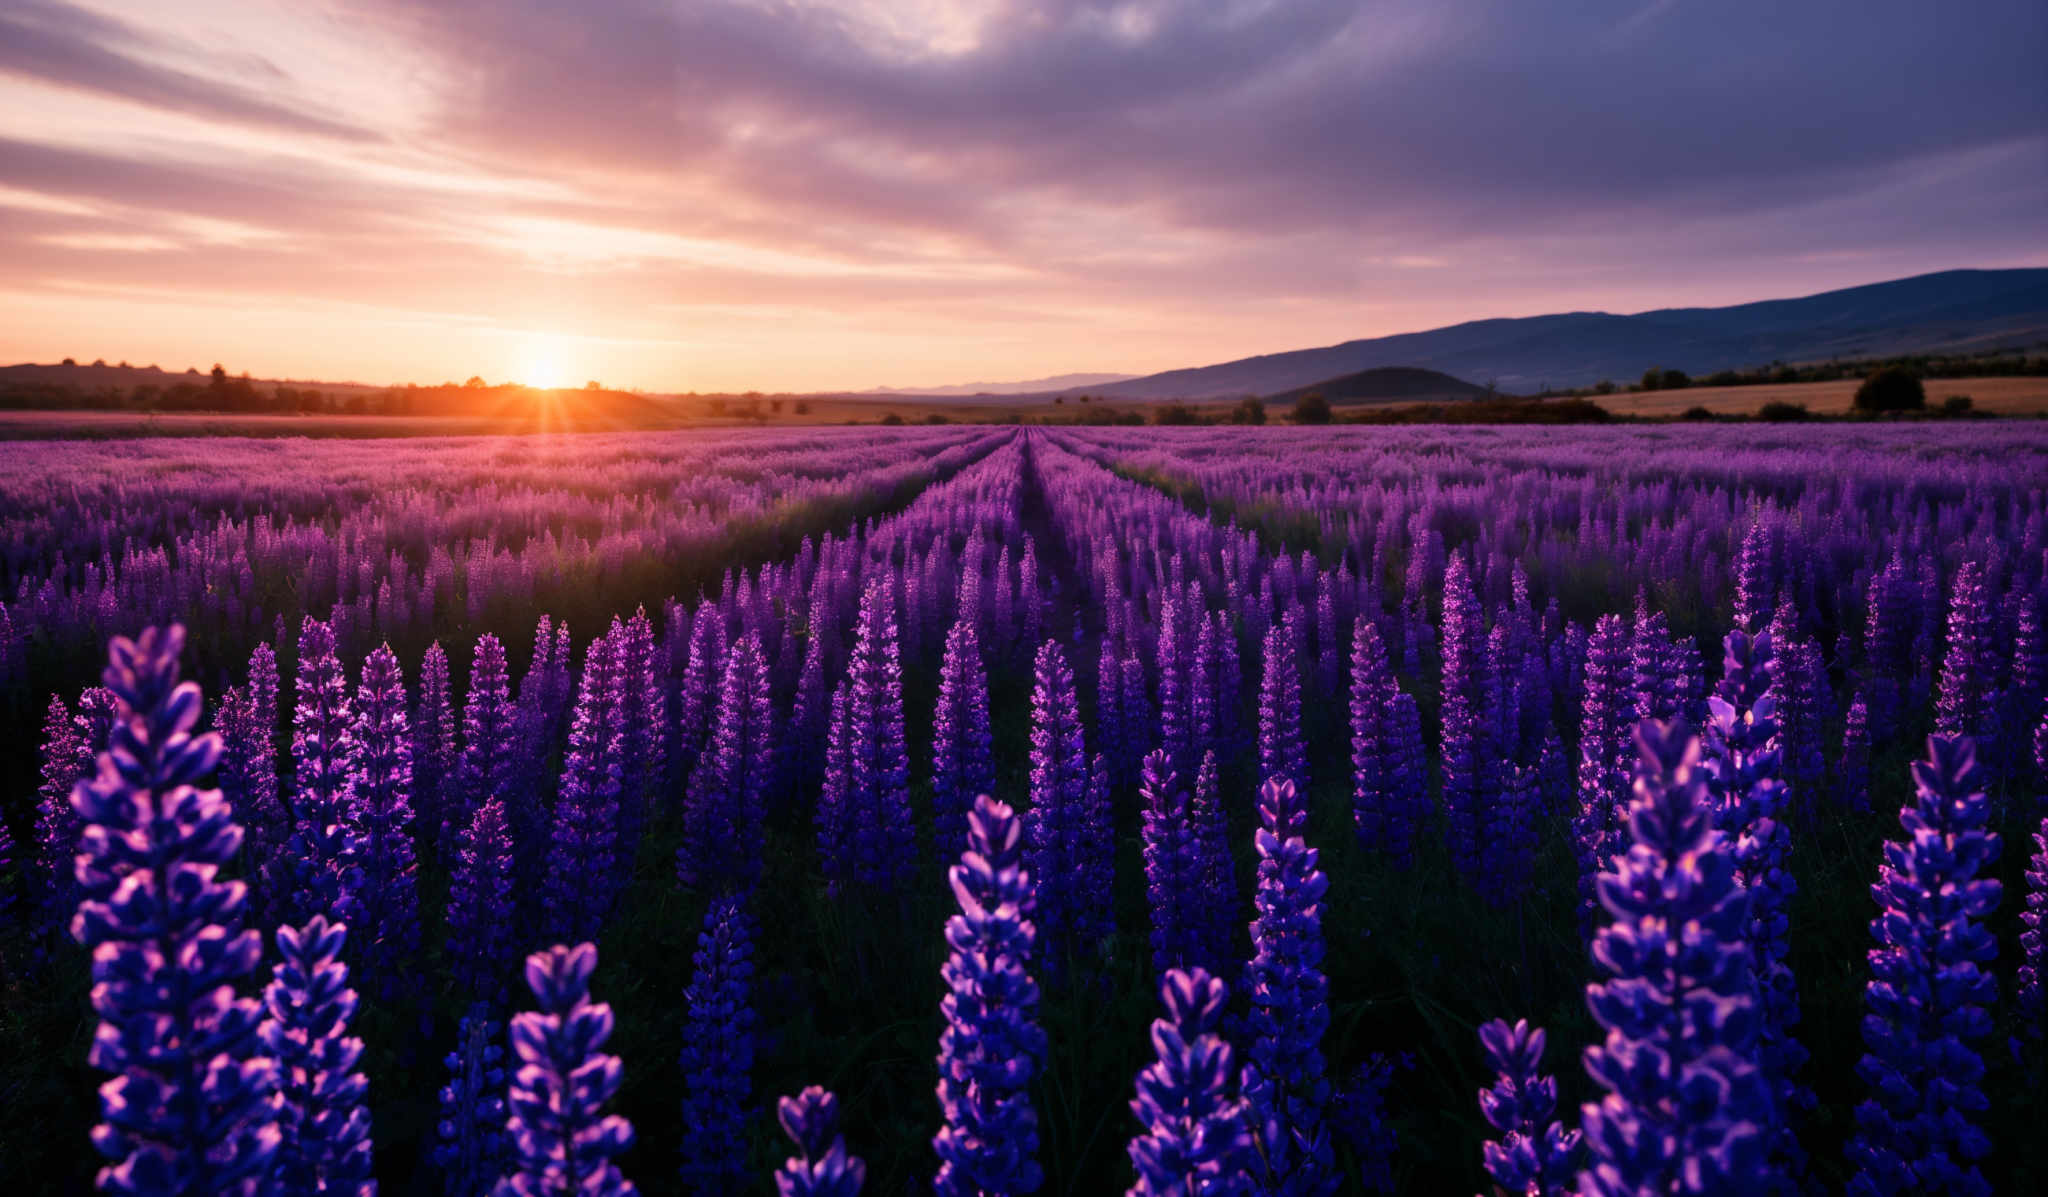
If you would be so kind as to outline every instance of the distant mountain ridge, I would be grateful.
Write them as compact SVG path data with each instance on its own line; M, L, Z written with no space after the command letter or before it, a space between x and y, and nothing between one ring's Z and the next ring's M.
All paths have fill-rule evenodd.
M1031 380L1008 382L980 382L932 387L878 387L860 394L887 396L932 396L965 397L977 395L1031 395L1073 391L1133 379L1137 375L1110 373L1069 373Z
M1283 393L1381 366L1423 367L1510 392L1592 385L1603 379L1626 383L1652 366L1698 373L1768 364L1924 352L1957 352L2025 346L2048 340L2048 269L1948 271L1806 296L1715 308L1662 309L1630 315L1589 312L1481 320L1440 328L1163 372L1099 388L1101 394L1122 398L1200 398Z

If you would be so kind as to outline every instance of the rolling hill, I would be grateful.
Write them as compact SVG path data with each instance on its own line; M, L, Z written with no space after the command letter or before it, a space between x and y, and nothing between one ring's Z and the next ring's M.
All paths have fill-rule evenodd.
M1434 370L1409 367L1378 367L1265 396L1268 403L1290 404L1311 392L1317 392L1335 406L1396 402L1437 402L1487 398L1492 394L1485 388Z
M1443 328L1252 357L1208 366L1174 370L1097 388L1098 393L1119 398L1195 398L1282 393L1383 366L1421 367L1519 392L1631 380L1653 365L1701 375L1719 369L1920 352L1959 352L2034 345L2048 340L2048 269L1952 270L1809 296L1716 308L1665 309L1629 315L1585 312L1474 321Z

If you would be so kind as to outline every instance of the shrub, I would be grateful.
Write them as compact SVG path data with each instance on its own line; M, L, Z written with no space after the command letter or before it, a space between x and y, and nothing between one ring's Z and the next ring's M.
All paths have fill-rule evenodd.
M1853 401L1856 411L1873 413L1924 410L1926 403L1924 388L1918 376L1909 370L1897 366L1880 370L1866 378L1859 387Z
M1330 424L1332 416L1331 406L1328 401L1321 393L1312 391L1300 398L1294 405L1291 418L1294 423L1304 425Z
M1757 412L1756 419L1767 422L1798 422L1812 419L1812 414L1804 404L1778 401L1764 404Z
M1944 399L1940 409L1940 414L1946 417L1965 417L1975 414L1973 398L1966 395L1951 395Z
M1716 418L1714 413L1703 406L1696 405L1686 409L1679 418L1689 421L1708 421Z
M1202 423L1192 408L1185 404L1176 402L1163 405L1155 409L1153 415L1154 423L1163 426L1188 426Z
M893 412L889 412L878 422L882 425L886 426L899 427L905 424L904 418L900 414Z

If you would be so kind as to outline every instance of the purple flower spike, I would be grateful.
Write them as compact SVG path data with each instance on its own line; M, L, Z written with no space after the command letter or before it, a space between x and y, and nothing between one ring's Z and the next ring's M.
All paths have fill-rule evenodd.
M93 955L92 1005L101 1020L87 1059L114 1076L100 1087L103 1121L93 1131L93 1145L112 1162L98 1173L99 1188L113 1194L254 1194L266 1176L279 1136L267 1101L274 1068L255 1051L259 1006L231 988L255 969L262 950L258 933L242 928L247 894L242 882L218 879L241 843L242 831L218 790L198 788L221 752L218 736L193 734L203 704L198 686L178 681L184 629L174 626L112 641L104 680L116 702L107 747L97 758L95 776L74 788L72 802L83 823L74 875L82 897L69 930Z
M359 1001L348 985L348 969L339 959L348 928L316 915L302 929L282 925L275 934L279 961L263 998L268 1012L259 1036L277 1067L276 1111L281 1138L270 1191L278 1197L372 1197L370 1116L367 1104L367 1081L358 1069L364 1042L347 1034Z
M588 984L597 962L597 948L587 943L572 948L558 945L527 957L526 978L538 1009L514 1016L510 1036L519 1064L510 1088L508 1129L513 1142L514 1170L497 1184L494 1197L630 1197L637 1192L612 1161L632 1143L633 1129L623 1117L602 1114L603 1105L615 1095L624 1077L619 1058L599 1051L612 1033L614 1022L610 1005L589 1001Z
M1520 1019L1512 1026L1497 1018L1479 1028L1479 1039L1497 1078L1492 1087L1480 1091L1479 1102L1483 1116L1501 1135L1500 1141L1483 1144L1483 1157L1487 1173L1503 1191L1534 1197L1569 1197L1580 1136L1553 1119L1557 1098L1556 1080L1539 1072L1545 1045L1545 1032Z
M1578 1179L1584 1197L1639 1197L1670 1193L1739 1194L1753 1191L1762 1179L1771 1107L1770 1091L1756 1062L1758 1011L1745 934L1748 896L1737 880L1734 855L1715 826L1697 739L1682 723L1643 722L1636 732L1640 753L1629 820L1632 847L1599 876L1599 899L1613 920L1594 937L1592 958L1609 979L1587 986L1588 1005L1606 1038L1586 1051L1586 1071L1608 1094L1582 1108L1583 1134L1592 1159Z
M1873 976L1866 986L1863 1034L1867 1051L1857 1069L1872 1093L1859 1107L1847 1155L1858 1170L1846 1190L1853 1197L1891 1197L1904 1193L1983 1197L1992 1191L1974 1163L1990 1151L1990 1141L1971 1119L1989 1106L1982 1088L1983 1062L1971 1042L1989 1034L1997 980L1985 967L1996 955L1997 941L1982 924L2000 901L2000 882L1979 876L1999 854L1999 837L1986 829L1991 809L1970 736L1930 737L1928 760L1914 763L1915 797L1899 816L1906 838L1886 845L1878 882L1871 889L1881 911L1870 927L1876 946L1868 955Z
M1227 995L1225 984L1201 969L1167 971L1160 989L1166 1016L1154 1021L1150 1033L1156 1059L1139 1074L1131 1110L1146 1131L1132 1139L1127 1150L1138 1177L1128 1197L1240 1197L1253 1191L1245 1169L1250 1160L1251 1138L1245 1126L1245 1103L1231 1093L1234 1067L1232 1048L1215 1030Z
M1009 807L983 794L968 817L967 847L948 877L961 911L949 919L944 932L952 952L941 974L949 990L941 1005L947 1024L940 1037L938 1096L945 1124L932 1141L941 1162L933 1183L939 1197L1032 1193L1041 1185L1036 1115L1030 1103L1029 1083L1048 1046L1036 1019L1039 988L1027 970L1035 940L1033 875L1023 867L1022 823Z
M865 1180L865 1165L860 1159L849 1155L838 1132L838 1111L836 1098L824 1089L813 1085L795 1096L780 1099L777 1118L786 1134L798 1147L798 1155L788 1158L774 1176L780 1197L857 1197Z

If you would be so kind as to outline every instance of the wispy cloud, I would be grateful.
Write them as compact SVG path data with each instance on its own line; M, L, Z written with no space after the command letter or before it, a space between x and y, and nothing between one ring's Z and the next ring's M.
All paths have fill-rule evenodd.
M505 335L553 327L624 379L666 386L907 384L1085 369L1143 370L1487 315L1733 300L1948 266L2035 263L2047 256L2037 199L2048 187L2048 80L2034 60L2048 13L2030 0L1988 0L1963 20L1905 1L1531 6L1509 0L956 0L928 5L814 0L359 0L179 0L123 11L18 0L0 15L0 290L9 309L48 295L206 296L211 303L311 304L299 336L217 334L212 354L298 375L354 352L357 377L487 373ZM0 332L0 356L149 353L104 343L110 324L82 315L59 347L48 316ZM357 335L349 322L388 308L434 324L431 336ZM762 353L764 329L805 344L802 353Z

